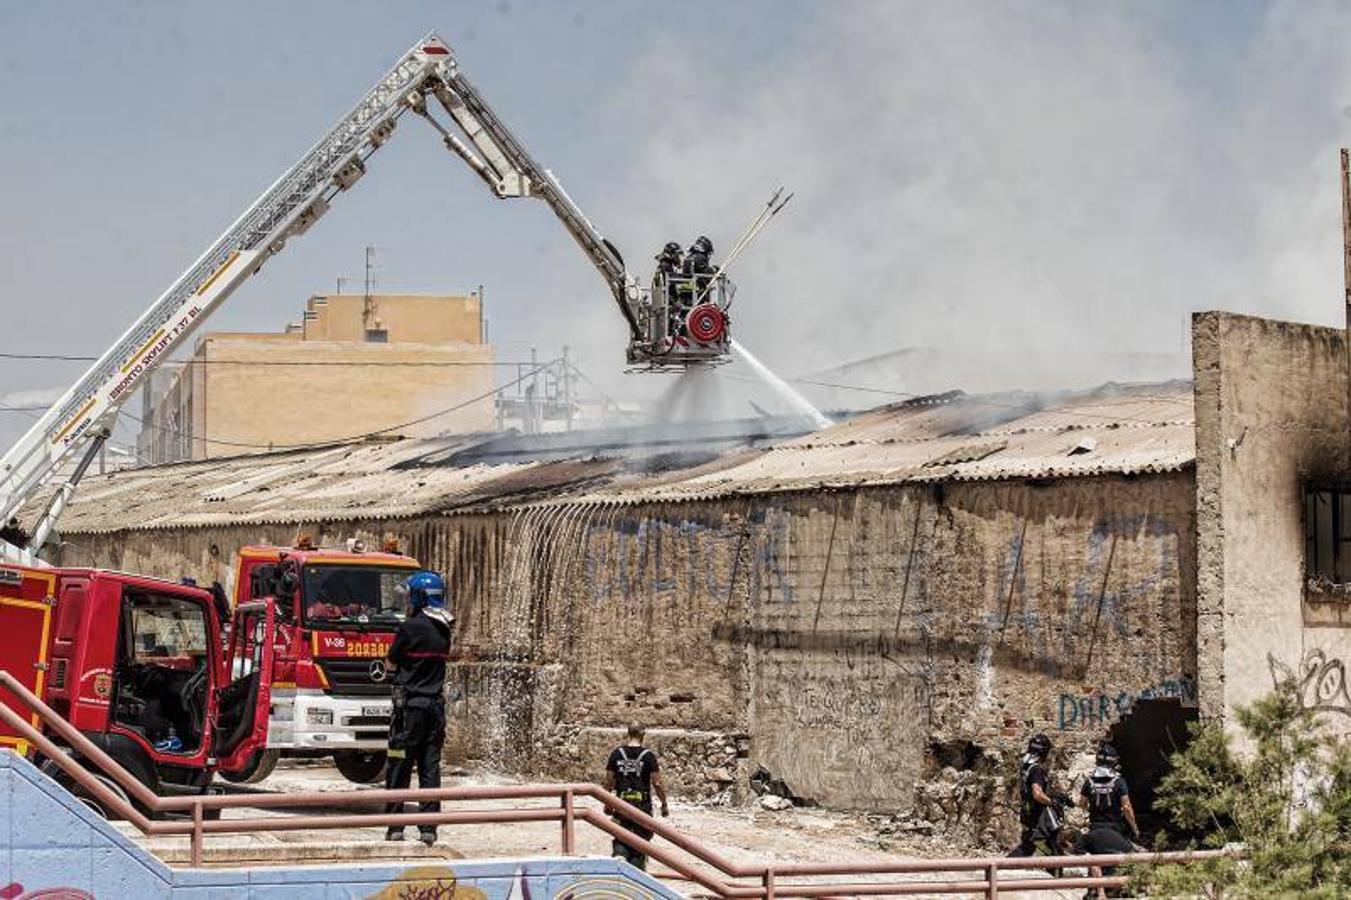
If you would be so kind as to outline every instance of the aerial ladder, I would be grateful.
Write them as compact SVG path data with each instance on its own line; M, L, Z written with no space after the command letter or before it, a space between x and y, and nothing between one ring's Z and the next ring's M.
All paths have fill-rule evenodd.
M0 459L0 523L9 522L29 499L51 482L59 482L23 548L0 540L0 558L34 564L80 479L111 431L121 405L237 288L325 214L335 199L363 178L370 157L393 137L400 119L409 111L433 125L448 149L475 170L499 198L538 198L547 204L604 279L629 327L627 363L636 369L665 370L725 362L729 353L727 308L732 292L723 274L705 281L699 311L669 307L665 290L655 293L628 271L618 250L594 227L551 172L537 164L459 68L451 47L433 32L413 46L335 126L274 183L130 326ZM459 134L439 122L429 105L442 108ZM68 474L58 477L60 467L77 454L81 455ZM682 316L700 327L682 328Z

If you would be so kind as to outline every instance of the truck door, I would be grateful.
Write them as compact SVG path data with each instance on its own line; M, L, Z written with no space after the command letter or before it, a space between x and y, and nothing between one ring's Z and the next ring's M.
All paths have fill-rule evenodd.
M52 604L56 589L56 571L14 566L2 566L0 573L0 668L10 673L22 684L42 698L45 685ZM0 724L0 746L14 747L20 754L27 754L28 744L17 734ZM28 708L9 692L0 687L0 702L21 713L26 713ZM40 720L34 713L29 720L37 728Z
M224 669L232 678L217 694L214 712L216 721L214 751L222 771L237 770L247 765L253 752L265 748L271 699L271 687L269 674L272 670L276 632L275 604L271 597L238 605L234 613Z

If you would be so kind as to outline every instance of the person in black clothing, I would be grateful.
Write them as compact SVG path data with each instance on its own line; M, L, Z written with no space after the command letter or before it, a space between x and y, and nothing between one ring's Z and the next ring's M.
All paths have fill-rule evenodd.
M445 734L444 688L453 617L444 609L445 592L443 579L434 572L416 572L407 582L410 613L400 626L388 652L387 663L394 671L386 789L405 789L409 787L413 766L417 766L419 789L440 788L440 756ZM420 825L421 841L429 846L436 842L436 825ZM404 826L390 826L385 839L398 842L404 838ZM420 812L440 812L440 802L432 801L420 803ZM386 809L390 812L403 812L403 803L390 803Z
M668 275L678 274L681 270L683 262L679 243L672 241L666 243L661 252L656 258L658 272Z
M711 257L714 251L711 240L707 236L701 235L693 242L686 255L682 266L685 275L699 275L712 274L714 270L711 264Z
M668 335L677 335L683 330L684 317L693 296L686 283L674 281L672 277L681 275L683 264L682 252L678 243L672 241L665 244L660 254L656 257L657 266L653 281L653 299L664 296L666 301L668 319L666 329Z
M1119 755L1111 744L1102 744L1096 756L1096 767L1082 785L1081 793L1089 815L1089 829L1081 836L1075 852L1091 854L1114 854L1135 852L1136 847L1124 832L1127 825L1135 838L1139 839L1139 831L1131 802L1127 783L1120 771ZM1090 873L1112 875L1116 867L1090 867ZM1105 893L1100 890L1096 896L1105 897Z
M656 792L661 804L661 816L669 816L667 797L656 754L642 745L644 730L639 724L630 724L627 743L613 750L606 764L605 789L649 815L653 814L652 793ZM616 838L612 842L612 856L621 858L640 869L646 869L647 856ZM616 822L631 832L646 840L650 840L654 833L638 823L627 819L612 810Z
M1019 775L1021 836L1018 844L1008 852L1010 857L1025 857L1034 855L1039 851L1056 856L1060 850L1060 833L1063 822L1063 807L1070 805L1069 798L1052 791L1048 769L1049 756L1052 749L1051 740L1044 734L1037 734L1030 740L1020 765Z

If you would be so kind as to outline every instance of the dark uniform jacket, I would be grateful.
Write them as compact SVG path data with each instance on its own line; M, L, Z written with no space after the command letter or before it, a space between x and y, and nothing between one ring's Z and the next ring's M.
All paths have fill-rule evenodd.
M442 609L424 608L413 613L401 624L387 655L397 668L394 683L397 688L401 688L407 699L442 699L450 644L451 619Z

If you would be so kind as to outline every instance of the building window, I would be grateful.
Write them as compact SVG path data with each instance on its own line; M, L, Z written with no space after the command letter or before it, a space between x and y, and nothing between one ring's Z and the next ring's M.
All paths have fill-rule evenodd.
M1311 583L1319 585L1338 584L1351 584L1351 487L1309 487L1305 493L1306 573Z
M365 332L365 342L388 343L388 334L386 329L367 329Z

